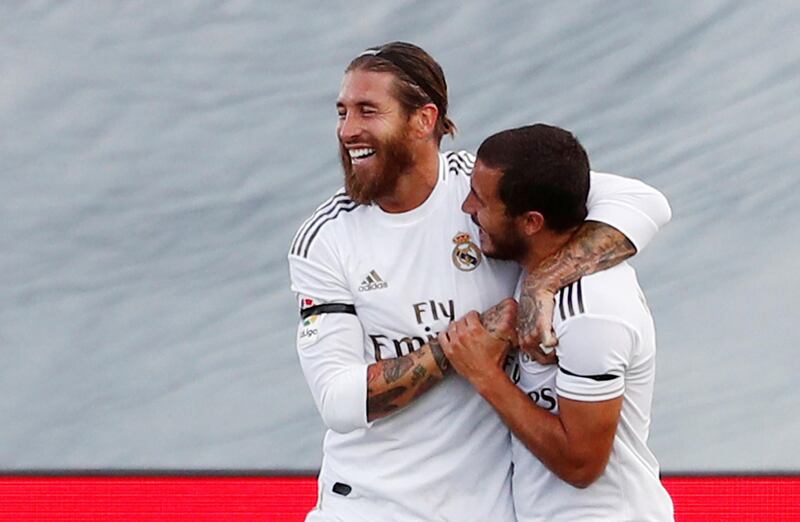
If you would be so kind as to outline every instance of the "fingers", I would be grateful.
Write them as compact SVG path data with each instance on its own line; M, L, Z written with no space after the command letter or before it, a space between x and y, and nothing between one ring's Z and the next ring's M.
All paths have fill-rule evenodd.
M497 331L497 325L488 328L483 325L479 314L475 311L470 311L459 321L452 323L454 332L459 336L459 340L466 343L470 341L478 339L487 334L493 338L501 340L505 342L509 342L508 337L502 335L502 332Z
M472 310L459 320L449 324L447 330L451 345L455 343L459 346L467 346L480 345L489 341L493 342L502 341L504 347L515 344L516 340L514 310L516 304L513 299L508 299L496 305L486 313L492 317L485 325L480 314ZM457 345L452 349L458 349Z
M537 327L531 334L523 336L519 335L519 346L529 353L536 351L546 354L553 352L558 343L558 339L552 329L545 331L539 330ZM518 330L518 336L520 333Z
M535 361L542 365L556 364L558 360L555 351L554 351L549 354L545 354L540 350L536 350L531 356Z
M518 305L517 301L513 298L507 298L499 302L497 306L502 310L509 312L516 316Z
M558 345L558 340L552 328L548 325L542 333L541 338L540 345L545 353L549 353Z
M525 335L519 337L519 346L528 353L532 355L534 351L538 350L538 336L532 335Z
M533 349L526 348L522 348L531 358L540 364L545 365L553 364L557 363L558 359L555 351L553 348L549 353L545 353L540 346L538 346Z
M437 339L443 350L448 359L451 359L453 355L453 348L449 334L449 327L448 330L443 331L438 334Z
M463 326L463 333L471 337L481 335L487 333L492 334L492 330L496 327L493 323L486 326L482 323L480 315L474 310L469 312L462 318Z
M493 307L496 312L497 317L493 322L491 327L486 329L495 337L502 339L507 342L516 345L517 338L516 331L517 302L512 298L506 298Z
M445 331L439 334L439 339L444 349L445 346L449 347L445 350L446 355L449 348L451 352L455 350L455 345L463 344L465 327L464 324L466 317L450 323ZM444 342L442 339L444 336Z
M474 310L467 313L465 317L462 320L464 321L465 325L470 332L473 333L479 332L483 328L482 324L480 320L480 315Z
M524 305L520 311L518 319L518 329L520 346L532 355L538 351L542 354L557 345L558 341L552 328L552 321L555 304L554 296L550 291L535 290L535 294L529 298L521 298ZM539 347L540 345L544 346L544 352Z

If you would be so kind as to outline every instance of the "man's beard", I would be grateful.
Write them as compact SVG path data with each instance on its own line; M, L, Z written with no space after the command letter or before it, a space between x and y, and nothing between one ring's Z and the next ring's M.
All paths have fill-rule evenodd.
M508 219L506 226L502 227L503 233L490 235L483 229L483 233L489 236L492 244L492 251L487 251L481 243L482 252L489 258L501 260L521 262L526 256L528 247L524 238L519 232L516 227L513 219ZM478 224L474 217L473 221Z
M367 173L360 169L356 172L348 152L340 142L340 158L344 172L346 192L351 199L360 204L370 204L382 197L390 195L394 192L400 178L408 172L414 163L414 155L409 145L406 135L406 125L400 131L389 137L384 141L373 144L375 151L375 168Z

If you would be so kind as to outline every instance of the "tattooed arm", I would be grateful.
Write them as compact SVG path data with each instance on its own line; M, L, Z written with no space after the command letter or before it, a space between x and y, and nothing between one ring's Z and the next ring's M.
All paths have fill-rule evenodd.
M367 420L372 421L382 418L407 405L429 390L447 375L450 365L439 340L435 338L418 350L405 356L379 361L370 365L367 370ZM480 322L490 335L507 342L512 342L513 332L502 326L509 321L507 311L511 305L516 312L516 303L512 300L506 300L492 307L480 316Z
M510 348L516 344L515 331L517 304L513 299L506 299L492 309L496 315L492 320L491 327L485 316L480 318L475 312L470 312L463 318L449 325L447 332L439 335L443 350L458 373L480 390L483 386L491 387L499 374L506 375L503 368Z
M546 355L538 345L539 341L549 348L558 344L551 326L554 307L554 296L557 291L586 275L615 266L636 253L636 248L626 236L611 226L598 222L587 221L579 229L570 241L558 252L541 263L534 272L527 274L520 294L518 325L521 346L538 361L545 364L555 362L554 354ZM533 332L538 332L541 337L536 337Z
M519 303L518 330L521 347L541 363L555 362L554 355L546 356L540 348L540 343L550 348L558 344L551 326L555 292L584 276L616 265L644 248L655 235L671 218L671 210L665 197L657 190L637 180L612 175L592 172L590 180L591 188L587 204L589 214L587 220L571 240L562 250L543 262L535 272L528 275L523 285Z
M449 363L438 340L432 340L418 350L397 358L382 360L367 366L367 418L370 422L386 416L409 403L427 391L444 378L449 367Z

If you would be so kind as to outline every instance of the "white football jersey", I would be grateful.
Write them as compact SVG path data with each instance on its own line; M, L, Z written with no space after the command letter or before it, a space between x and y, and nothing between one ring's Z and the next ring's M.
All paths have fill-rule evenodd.
M366 421L366 367L375 361L409 354L470 310L483 311L512 294L520 272L516 264L486 259L478 247L478 229L459 208L469 191L473 157L465 152L440 154L439 179L429 198L420 206L406 213L388 214L376 205L356 205L341 189L303 224L294 239L289 256L292 289L297 293L304 317L298 329L297 348L302 367L317 406L329 428L324 441L324 456L319 478L320 500L307 520L422 521L515 521L511 492L511 457L509 432L491 407L459 376L451 375L405 408L372 423ZM660 193L637 181L607 175L592 190L597 212L589 218L611 223L629 236L637 246L644 245L669 217L669 209Z
M557 347L558 365L541 365L520 351L511 373L518 386L539 406L554 414L558 414L558 397L581 401L596 402L623 396L623 403L609 461L603 475L586 489L574 488L548 469L512 434L513 490L518 521L665 521L673 519L673 505L660 481L658 463L647 446L655 375L655 335L653 321L633 268L625 262L612 268L584 277L557 293L553 323L559 342Z

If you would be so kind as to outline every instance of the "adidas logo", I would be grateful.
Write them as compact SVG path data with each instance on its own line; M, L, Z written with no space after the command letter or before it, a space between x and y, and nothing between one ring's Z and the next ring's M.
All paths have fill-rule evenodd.
M370 272L362 282L358 289L360 293L361 292L369 291L373 290L382 289L388 287L388 283L387 283L379 276L375 270L371 270Z

